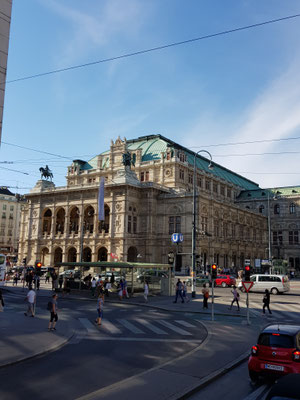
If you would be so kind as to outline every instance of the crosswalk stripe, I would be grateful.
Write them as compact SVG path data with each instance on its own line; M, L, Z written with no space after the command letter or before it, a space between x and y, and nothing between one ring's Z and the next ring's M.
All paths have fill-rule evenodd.
M126 328L132 332L138 334L146 334L142 330L137 327L130 322L124 319L118 319L117 321Z
M80 323L85 327L88 332L88 333L92 333L92 334L96 332L98 332L95 326L86 318L79 318Z
M114 334L121 334L122 332L119 328L114 325L109 321L105 319L106 320L102 320L102 326L111 333Z
M142 319L138 318L135 320L142 325L146 327L153 332L157 334L166 335L168 335L168 333L157 327L152 324L147 320Z
M197 326L190 324L190 323L183 320L175 320L175 322L184 326L188 328L194 328Z
M191 333L184 330L175 326L169 322L164 320L157 320L157 322L161 324L171 330L172 330L177 333L181 335L189 336L193 335Z

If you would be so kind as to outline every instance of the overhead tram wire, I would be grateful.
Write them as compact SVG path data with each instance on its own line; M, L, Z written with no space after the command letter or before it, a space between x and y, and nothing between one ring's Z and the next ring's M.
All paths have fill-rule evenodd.
M252 144L261 143L265 143L276 142L294 140L298 140L300 139L300 135L299 137L282 138L276 139L270 139L260 140L241 142L235 142L223 143L206 145L202 145L200 146L201 148L203 147L207 148L208 147L212 147L240 145ZM199 146L193 146L189 148L195 148L195 149L199 148Z
M240 27L227 30L194 38L155 47L121 55L86 63L63 68L35 74L1 82L0 81L0 85L5 83L8 84L26 80L33 79L41 77L60 73L81 68L89 67L90 66L113 61L127 58L165 49L173 47L187 44L220 36L242 31L259 27L266 25L297 18L300 16L300 14L295 14L288 16L284 17L265 21L258 23Z

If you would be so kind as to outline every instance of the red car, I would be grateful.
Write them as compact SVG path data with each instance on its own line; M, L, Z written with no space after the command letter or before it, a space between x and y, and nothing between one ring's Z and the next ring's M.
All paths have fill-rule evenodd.
M236 284L236 280L233 276L229 275L218 275L216 279L215 280L215 285L218 286L226 287L235 285Z
M251 351L251 355L248 362L249 375L252 381L257 381L262 376L272 376L276 377L293 373L300 374L300 325L278 324L268 325L260 334L257 345L253 346Z

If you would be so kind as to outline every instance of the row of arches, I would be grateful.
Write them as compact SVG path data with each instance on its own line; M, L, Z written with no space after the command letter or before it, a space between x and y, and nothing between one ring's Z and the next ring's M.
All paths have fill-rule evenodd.
M75 206L70 209L69 217L70 218L66 219L66 212L64 208L60 208L56 211L54 217L52 212L49 208L44 210L42 214L42 230L43 234L51 235L52 224L54 224L54 230L55 234L59 233L64 234L67 228L69 234L73 233L78 234L80 227L79 228L80 220L80 212L78 207ZM83 229L84 233L88 232L93 234L95 227L94 228L95 221L95 210L93 206L89 205L84 209L83 224ZM110 210L109 206L105 203L104 210L104 221L99 221L97 227L98 233L104 232L107 233L109 232L109 222ZM65 226L67 223L67 227Z
M70 247L67 251L66 258L65 262L77 262L77 251L75 247ZM106 247L100 247L97 252L97 261L108 261L108 251ZM44 247L41 252L41 261L43 265L50 265L50 253L48 248ZM127 261L132 262L136 262L138 253L136 247L129 247L127 255ZM91 248L87 246L83 248L82 259L83 262L92 262L92 252ZM53 260L54 264L58 263L63 261L63 251L61 247L56 247L54 251L54 258Z

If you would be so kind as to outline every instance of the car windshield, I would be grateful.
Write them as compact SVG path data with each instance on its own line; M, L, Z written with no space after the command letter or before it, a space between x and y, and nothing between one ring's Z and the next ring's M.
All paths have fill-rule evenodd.
M262 333L259 338L258 343L260 345L271 347L284 348L293 348L294 346L294 341L292 336L286 335L282 335L277 333L271 334L273 333Z

